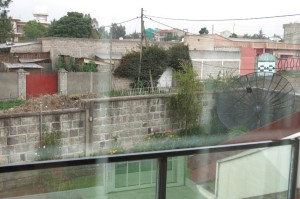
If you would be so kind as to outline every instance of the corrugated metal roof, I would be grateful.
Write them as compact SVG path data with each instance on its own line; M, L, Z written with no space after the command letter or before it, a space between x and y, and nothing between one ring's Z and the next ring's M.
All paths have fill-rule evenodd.
M96 57L97 57L104 60L109 60L110 58L110 54L108 53L109 54L101 53L99 54L97 54ZM111 55L112 59L116 60L120 60L122 58L123 54L121 53L112 53Z
M6 43L0 44L0 48L10 48L22 46L30 45L35 44L40 42L28 42L26 43L15 43L11 45L7 45Z
M33 69L42 69L43 67L37 64L31 63L3 63L5 67L9 68L10 69L22 68Z
M32 63L44 61L45 61L50 59L27 59L21 58L18 60L22 63Z

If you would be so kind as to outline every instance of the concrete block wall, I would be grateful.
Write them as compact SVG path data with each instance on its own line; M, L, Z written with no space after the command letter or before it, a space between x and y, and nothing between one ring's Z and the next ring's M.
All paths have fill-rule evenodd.
M85 57L88 58L93 58L97 55L102 54L110 54L110 44L112 47L112 54L125 54L132 51L139 51L140 41L138 40L112 40L112 43L108 40L86 39L82 38L40 38L42 52L50 52L51 59L53 66L52 64L53 70L59 55L68 55L79 58ZM167 48L178 43L162 42L152 42L149 44L155 44L165 48Z
M42 52L42 46L40 40L39 42L31 43L24 43L24 45L20 45L14 46L11 48L11 53L38 53ZM45 50L44 52L46 52Z
M18 73L0 73L0 81L1 79L0 86L0 94L1 92L0 99L2 100L15 99L19 97L18 77Z
M26 161L32 161L36 158L35 154L39 145L41 132L51 132L57 130L62 132L63 153L63 157L75 157L73 156L85 153L83 147L84 140L84 115L81 110L74 110L45 112L42 113L42 124L40 121L41 116L40 113L27 113L4 116L4 115L0 117L0 164L11 163Z
M204 60L204 59L201 61L192 61L193 66L199 77L199 79L208 79L211 75L211 77L215 78L219 75L218 74L226 76L227 75L239 75L240 70L239 72L240 61L234 61L218 60L214 61L208 60Z
M172 125L170 119L167 115L166 99L166 95L159 96L139 96L116 98L112 100L108 100L104 99L94 100L91 109L90 115L93 119L92 124L92 138L93 142L91 150L96 151L100 149L110 147L113 137L118 137L125 147L132 147L133 142L152 132L162 132L165 130L173 128L177 126Z
M104 150L108 150L113 140L116 135L124 145L128 147L132 146L133 142L142 138L150 132L168 130L166 129L178 128L177 124L172 125L170 119L167 115L167 110L166 103L167 95L158 95L156 96L143 96L104 98L83 101L83 105L82 109L74 109L51 111L47 111L40 113L26 113L0 116L0 164L21 162L26 161L32 161L36 158L35 154L39 145L41 132L52 132L57 130L62 132L62 146L63 158L77 157L83 155L87 155Z

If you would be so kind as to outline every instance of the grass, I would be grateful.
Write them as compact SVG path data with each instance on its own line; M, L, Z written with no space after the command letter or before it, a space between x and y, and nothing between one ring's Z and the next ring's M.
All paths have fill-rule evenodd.
M126 96L146 95L155 94L164 94L169 92L168 89L162 89L155 87L154 87L152 91L152 88L134 88L126 90L115 91L107 92L109 93L104 93L105 96L113 97Z
M19 106L23 104L24 102L25 104L25 100L9 100L7 101L0 101L0 110L4 110L16 107L17 106Z

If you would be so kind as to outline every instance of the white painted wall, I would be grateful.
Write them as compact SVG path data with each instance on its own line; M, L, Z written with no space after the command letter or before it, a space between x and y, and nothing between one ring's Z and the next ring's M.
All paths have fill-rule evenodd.
M263 149L248 150L237 155L218 161L217 166L217 173L215 195L216 193L217 198L224 199L236 199L245 198L280 192L287 191L288 187L289 171L290 164L291 146L281 146L279 147L274 147Z
M164 88L170 88L172 85L172 69L171 67L167 67L167 68L161 76L158 81L158 83L157 87Z

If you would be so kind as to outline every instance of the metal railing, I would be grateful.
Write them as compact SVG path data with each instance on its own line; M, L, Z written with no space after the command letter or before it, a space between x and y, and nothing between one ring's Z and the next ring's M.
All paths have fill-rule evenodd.
M69 159L45 161L34 162L15 164L0 165L0 173L15 172L54 168L79 166L84 165L90 165L102 163L113 163L136 160L157 159L158 162L157 171L156 199L166 199L167 175L167 160L169 157L184 156L202 154L207 154L219 152L227 152L232 151L253 149L291 145L291 160L289 168L289 179L287 195L287 199L293 199L295 198L297 183L297 174L299 150L299 139L284 139L286 140L274 141L270 141L246 143L226 145L221 145L205 147L191 148L180 149L161 151L155 151L139 153L122 154L107 156L89 157Z

